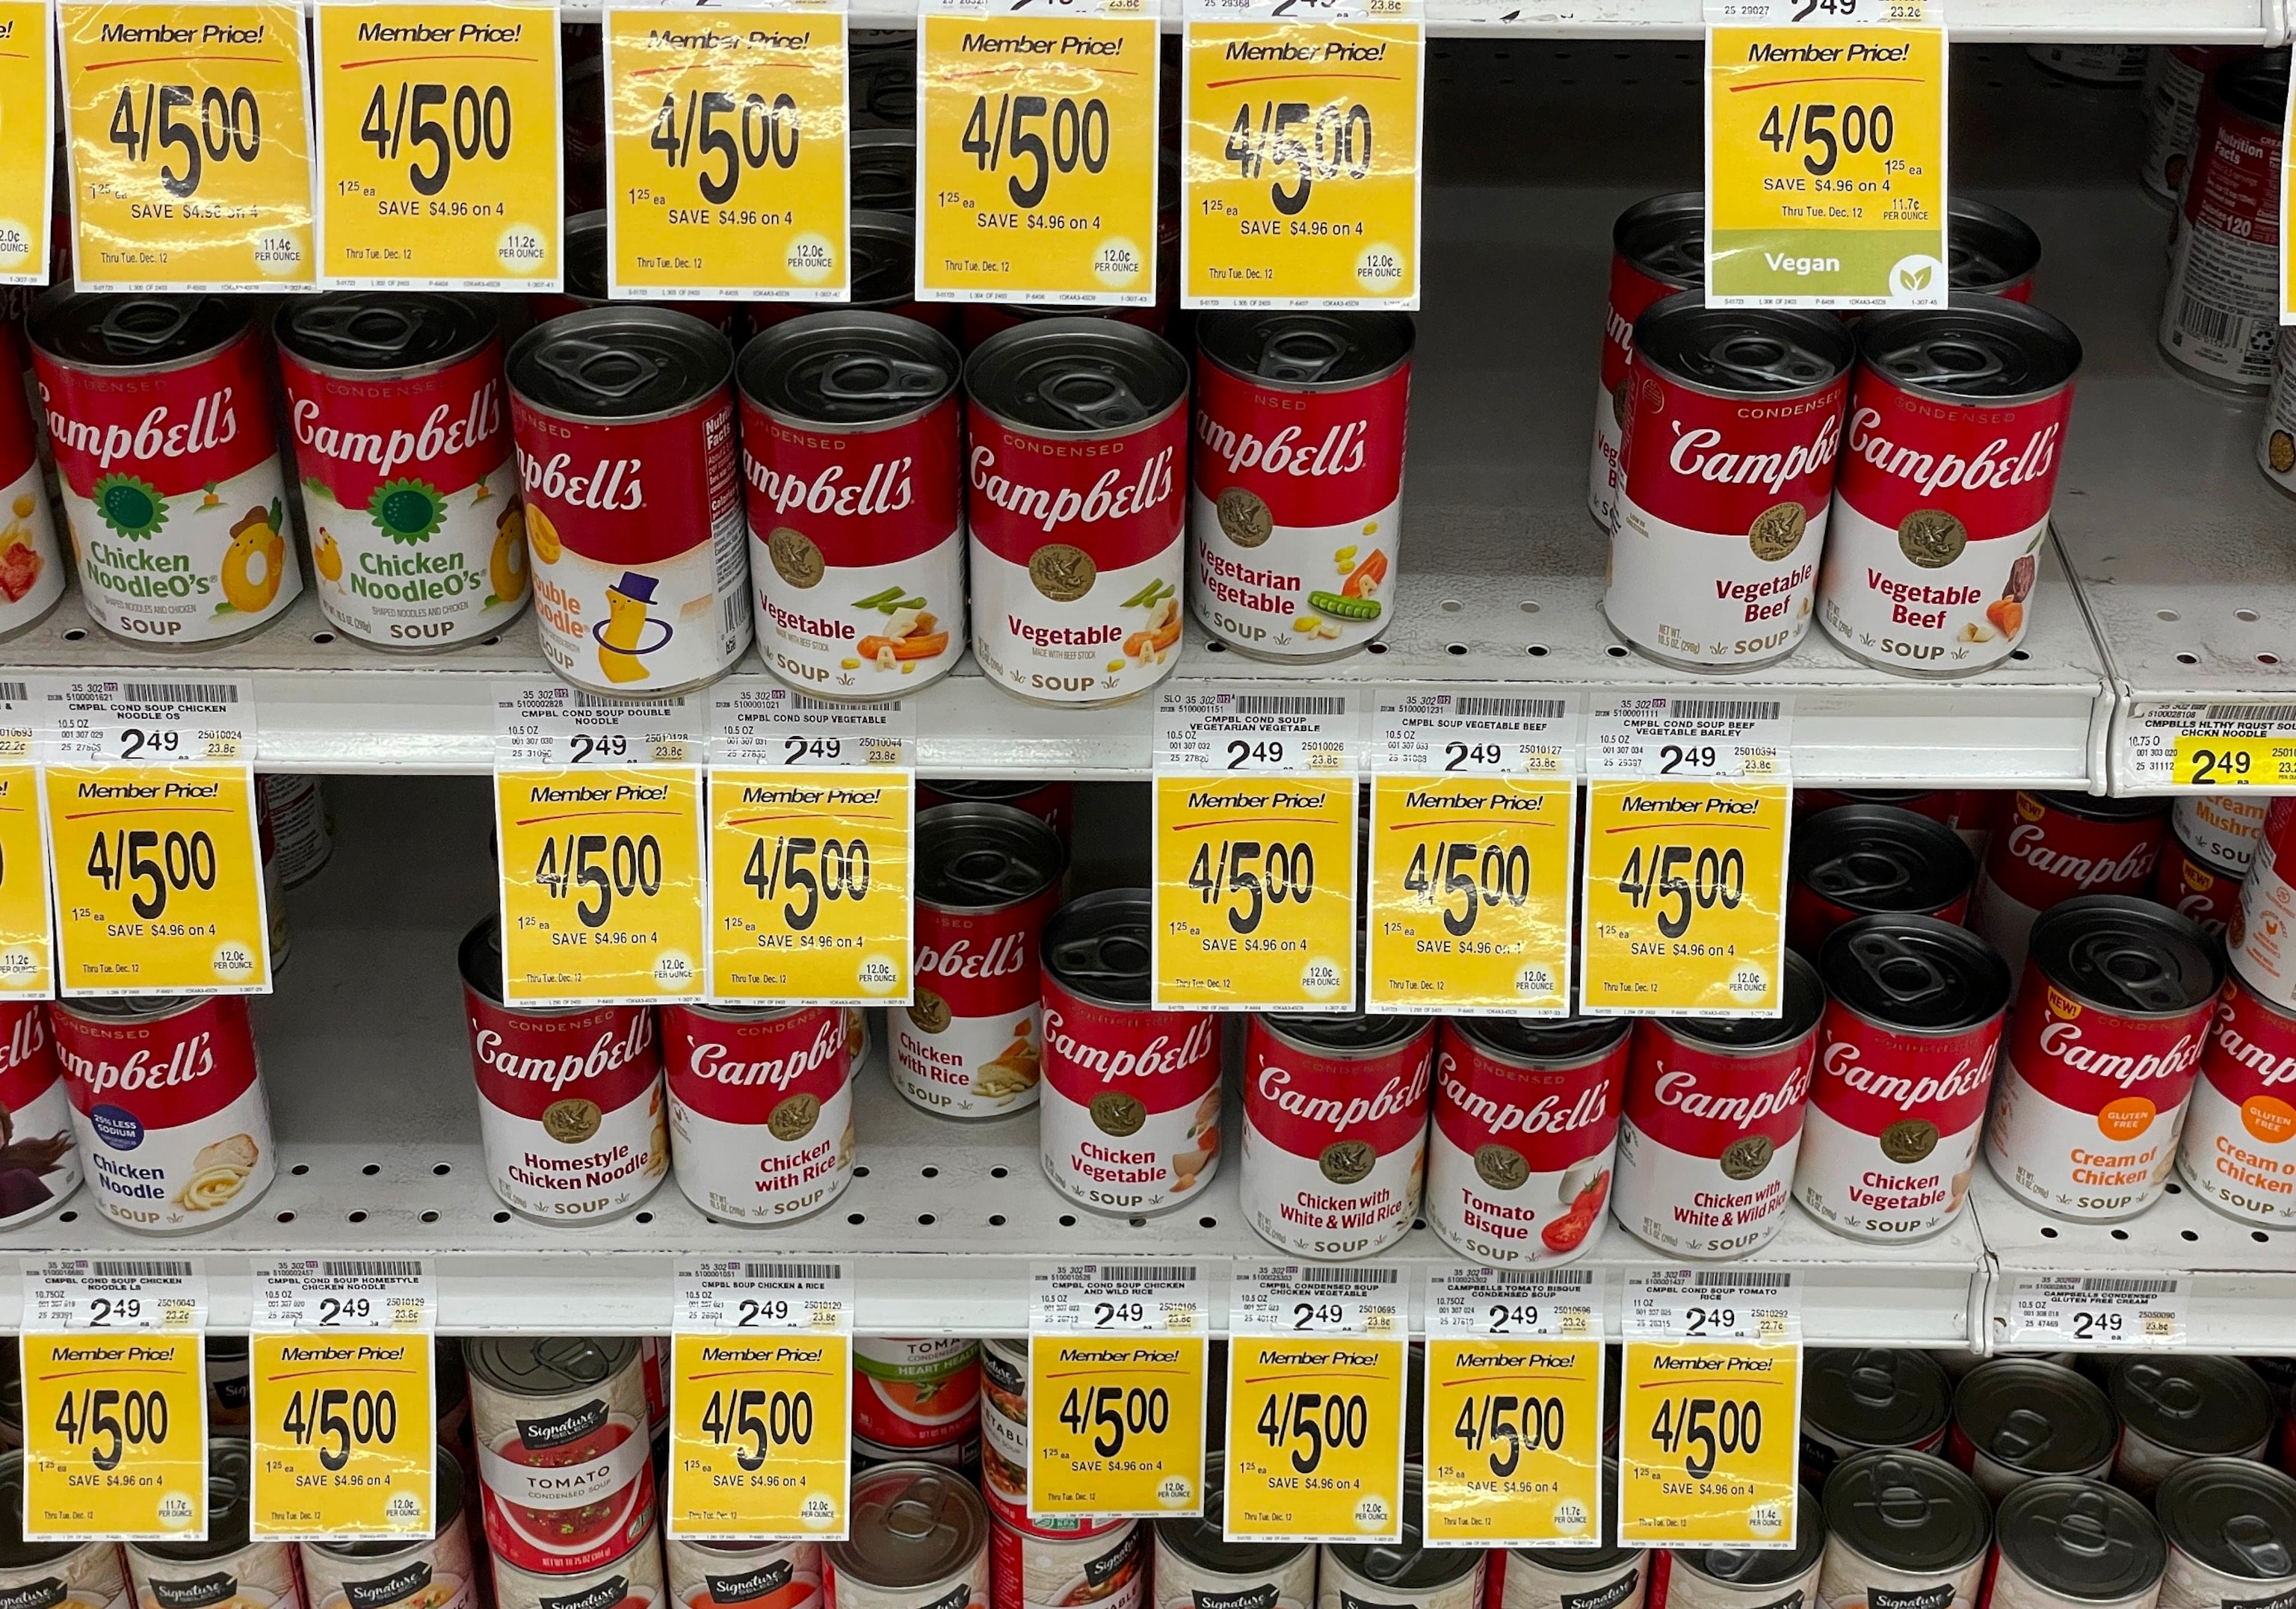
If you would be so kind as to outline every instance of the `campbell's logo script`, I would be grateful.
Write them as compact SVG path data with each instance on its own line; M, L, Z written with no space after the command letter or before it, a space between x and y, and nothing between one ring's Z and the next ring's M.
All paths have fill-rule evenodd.
M1797 1057L1782 1085L1752 1094L1734 1093L1718 1095L1701 1084L1699 1073L1688 1070L1667 1068L1662 1060L1652 1091L1660 1104L1696 1120L1728 1124L1751 1125L1800 1109L1808 1098L1810 1071L1809 1064Z
M1001 934L987 946L976 947L970 938L961 937L944 946L920 945L914 963L918 977L965 978L980 979L1007 976L1023 972L1031 961L1032 935L1021 932Z
M216 1065L211 1033L204 1029L169 1047L165 1060L153 1060L149 1047L139 1047L120 1063L87 1055L68 1044L58 1044L59 1055L69 1074L94 1096L117 1089L124 1091L152 1090L186 1085L210 1073Z
M1997 1057L1998 1043L1989 1044L1980 1058L1961 1057L1948 1071L1909 1077L1868 1064L1863 1060L1861 1046L1839 1038L1827 1044L1820 1060L1824 1074L1849 1088L1904 1111L1942 1104L1983 1092L1990 1083Z
M579 1080L594 1079L625 1066L644 1053L653 1044L653 1014L651 1010L634 1013L627 1029L618 1033L611 1030L601 1031L586 1053L529 1057L507 1046L502 1034L474 1021L471 1024L474 1056L480 1063L507 1078L540 1084L554 1092Z
M1840 444L1840 415L1828 412L1813 437L1779 450L1743 451L1735 445L1726 447L1722 431L1711 426L1685 427L1681 420L1670 421L1677 435L1668 455L1668 465L1676 474L1713 484L1736 486L1759 486L1775 496L1788 487L1827 469L1834 462Z
M333 463L365 465L382 477L410 463L426 464L458 456L496 438L502 431L504 415L499 381L485 380L459 405L442 402L434 407L418 429L364 430L324 419L322 403L315 397L298 398L291 411L294 433L299 445Z
M2206 1066L2212 1071L2237 1070L2250 1075L2256 1085L2268 1088L2296 1082L2296 1054L2281 1054L2249 1037L2243 1030L2243 1013L2239 998L2230 992L2217 1006L2215 1029L2205 1053Z
M2085 891L2103 887L2124 886L2142 881L2152 870L2157 858L2158 844L2151 839L2130 846L2118 859L2110 859L2061 851L2050 848L2043 826L2021 822L2012 827L2007 838L2007 853L2042 874Z
M911 474L914 457L905 456L873 464L858 481L849 480L845 464L830 464L810 479L791 472L777 472L754 455L746 457L746 477L750 488L778 514L794 511L842 518L869 518L897 513L910 506L914 497Z
M1177 1039L1160 1032L1139 1047L1098 1045L1075 1036L1059 1008L1048 1006L1044 1010L1043 1027L1046 1051L1069 1065L1095 1075L1103 1083L1128 1078L1154 1078L1182 1071L1202 1062L1214 1050L1214 1018L1200 1014Z
M576 507L609 512L631 512L644 506L641 458L599 458L587 474L569 474L572 455L562 452L542 461L521 449L519 456L522 483L530 493Z
M848 1054L841 1014L827 1013L811 1041L775 1058L744 1059L727 1045L712 1041L695 1042L688 1054L688 1068L694 1077L734 1088L768 1086L777 1091L785 1090L799 1079L820 1068L829 1066Z
M49 1044L45 1010L36 1006L18 1018L10 1029L4 1043L0 1043L0 1077L4 1077L38 1055Z
M1459 1074L1456 1058L1447 1051L1439 1059L1439 1081L1446 1102L1494 1137L1509 1134L1528 1136L1567 1134L1595 1126L1610 1114L1607 1086L1598 1084L1582 1088L1571 1096L1550 1093L1528 1108L1510 1100L1502 1102L1475 1089Z
M136 424L99 423L68 417L56 405L45 383L39 387L49 430L57 448L93 457L99 468L109 469L117 463L184 458L210 451L234 440L240 431L233 386L223 386L194 402L187 417L168 404L152 406Z
M1427 1096L1430 1071L1428 1061L1422 1060L1406 1074L1393 1075L1376 1091L1338 1098L1310 1094L1296 1086L1294 1073L1279 1063L1268 1063L1259 1071L1254 1088L1259 1097L1272 1107L1306 1123L1327 1127L1342 1135L1355 1127L1419 1110Z
M1364 467L1369 423L1360 418L1330 425L1320 439L1308 443L1300 426L1288 426L1265 439L1250 431L1239 431L1220 423L1206 412L1198 412L1196 434L1200 444L1226 464L1231 474L1246 470L1298 477L1329 477L1353 473Z
M997 456L992 447L975 445L970 456L970 484L994 505L1025 521L1034 521L1048 534L1062 524L1111 521L1149 512L1169 498L1175 487L1174 451L1166 447L1147 458L1128 482L1121 468L1110 468L1085 490L1064 487L1056 489L1028 485L996 472Z
M2063 423L2055 421L2030 432L2013 452L2008 436L1996 437L1967 458L1952 452L1931 452L1881 434L1882 410L1863 405L1851 410L1849 448L1853 458L1888 476L1908 482L1927 497L1945 490L2001 490L2046 480L2053 470Z
M2199 1062L2205 1043L2202 1032L2183 1033L2168 1047L2138 1055L2097 1048L2085 1041L2082 1027L2076 1022L2052 1020L2041 1028L2037 1038L2041 1052L2068 1070L2113 1082L2126 1091L2139 1084L2173 1079L2193 1071Z

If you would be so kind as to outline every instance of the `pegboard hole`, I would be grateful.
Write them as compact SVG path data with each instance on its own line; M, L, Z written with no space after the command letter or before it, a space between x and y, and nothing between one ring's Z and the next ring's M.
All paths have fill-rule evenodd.
M2185 1229L2180 1232L2182 1238L2188 1242L2197 1242L2200 1238L2196 1231Z
M497 1224L503 1224L510 1221L511 1214L506 1211L496 1211L493 1216L493 1221Z
M276 1214L276 1220L282 1223L290 1223L293 1221L296 1215L292 1211L284 1211Z
M1368 650L1371 653L1383 655L1389 651L1387 645L1382 642L1374 642L1368 645Z
M1226 645L1218 640L1210 640L1206 643L1206 647L1208 652L1218 653L1226 652Z
M431 1170L435 1176L444 1177L451 1172L451 1165L444 1162L434 1165Z
M2040 1234L2045 1238L2054 1239L2058 1237L2058 1233L2054 1227L2045 1225L2040 1227Z
M1144 1227L1146 1220L1144 1217L1134 1216L1128 1219L1128 1226L1136 1228Z
M1063 1214L1058 1220L1062 1227L1074 1227L1078 1220L1075 1216L1071 1214Z
M364 1211L354 1211L347 1215L348 1221L355 1224L366 1222L367 1213Z
M650 1211L644 1211L636 1214L635 1221L640 1224L649 1224L654 1220L654 1214Z
M1216 1218L1207 1216L1200 1219L1200 1227L1209 1229L1217 1227L1218 1222Z
M2269 1240L2268 1235L2259 1230L2251 1230L2251 1239L2259 1244L2267 1244Z
M2027 651L2021 649L2012 650L2010 656L2013 660L2022 662L2030 660L2030 656Z
M992 1214L988 1221L993 1227L1004 1227L1006 1221L1005 1216L1002 1214Z
M84 640L87 635L86 630L76 628L66 630L63 635L65 641L77 642Z
M936 1215L930 1213L925 1213L918 1215L917 1221L921 1226L930 1227L936 1222Z
M2176 653L2175 658L2177 663L2188 666L2197 665L2199 661L2198 656L2188 652Z
M2258 662L2267 667L2276 666L2281 661L2278 655L2272 653L2267 652L2259 653L2256 657Z
M1457 599L1443 599L1439 606L1442 612L1449 613L1459 613L1464 606Z
M2163 609L2157 612L2157 618L2162 621L2174 622L2179 620L2180 616L2177 611L2170 609Z
M1529 657L1546 657L1549 652L1546 644L1532 644L1528 648L1527 653Z
M300 1177L307 1174L309 1170L308 1164L295 1164L290 1170L292 1175Z
M2166 1184L2165 1188L2168 1193L2177 1194L2183 1194L2180 1185L2172 1179Z
M327 631L323 631L314 634L312 640L315 644L324 645L332 644L335 639L334 634Z
M1008 1177L1008 1169L1001 1166L991 1169L990 1176L995 1178L1001 1179Z
M482 645L490 646L498 645L501 641L500 636L496 635L483 639Z
M855 1167L852 1170L853 1177L857 1178L868 1178L870 1170L867 1165L862 1164Z
M434 1223L439 1220L439 1213L434 1210L425 1211L420 1215L420 1220L424 1223Z
M848 1219L849 1225L857 1226L863 1224L865 1220L865 1216L858 1212L849 1214Z
M60 1215L60 1221L70 1223L77 1221L78 1215L76 1210L68 1210Z
M2126 1242L2128 1238L2128 1233L2125 1229L2116 1228L2111 1231L2112 1237L2117 1240Z
M2251 609L2242 608L2234 611L2234 618L2244 623L2256 623L2259 618L2258 612Z
M381 1170L380 1164L369 1163L362 1167L361 1171L363 1175L372 1177L379 1174Z
M1534 614L1539 612L1540 609L1539 603L1534 600L1526 599L1521 601L1518 605L1520 612L1529 614Z
M1606 651L1608 656L1616 659L1625 659L1628 654L1628 650L1625 646L1618 644L1612 644Z
M1456 657L1464 657L1468 652L1468 646L1463 643L1455 642L1447 644L1446 651L1448 654Z
M925 1178L936 1178L939 1175L939 1170L935 1166L927 1166L921 1170L921 1176Z

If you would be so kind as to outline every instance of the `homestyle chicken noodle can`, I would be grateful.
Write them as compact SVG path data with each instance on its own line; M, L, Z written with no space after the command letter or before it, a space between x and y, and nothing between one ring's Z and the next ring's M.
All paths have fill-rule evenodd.
M2218 997L2177 1160L2179 1178L2202 1198L2229 1215L2267 1227L2296 1226L2296 1016L2259 997L2234 974Z
M603 1563L563 1572L533 1572L496 1557L490 1564L495 1587L495 1609L666 1609L666 1587L663 1580L660 1542L650 1521L641 1535L619 1555Z
M2039 915L2067 899L2087 894L2144 894L2152 888L2168 810L2165 800L2020 790L2010 796L1990 842L1968 924L1999 953L2015 975L2022 973L2030 933Z
M0 1604L10 1609L127 1609L131 1602L120 1550L116 1542L28 1539L23 1536L24 1497L23 1455L19 1446L0 1452Z
M2261 1376L2237 1357L2126 1356L2113 1365L2105 1390L2122 1426L2112 1476L2116 1484L2145 1498L2174 1470L2196 1458L2218 1457L2260 1460L2270 1444L2277 1410Z
M850 1181L855 1151L849 1014L838 1007L751 1008L673 1001L660 1010L673 1170L681 1191L706 1214L738 1223L785 1222L816 1211L834 1201Z
M1352 1014L1250 1017L1245 1035L1242 1198L1246 1215L1260 1235L1284 1252L1316 1258L1356 1257L1390 1246L1408 1230L1421 1201L1436 1025L1431 1019Z
M2284 794L2271 800L2249 874L2243 882L2238 910L2226 932L2233 968L2260 995L2282 1006L2296 1007L2296 798Z
M1955 1390L1948 1446L1949 1458L1969 1474L1987 1498L1998 1501L2021 1483L2046 1476L2070 1475L2099 1480L2111 1471L2120 1433L2120 1420L2102 1391L2086 1376L2061 1364L2033 1358L1998 1357L1986 1360L1963 1377Z
M1152 1584L1156 1609L1315 1609L1317 1552L1311 1544L1285 1542L1229 1542L1224 1538L1225 1472L1218 1457L1207 1459L1202 1515L1165 1516L1152 1523L1155 1533ZM1216 1408L1209 1418L1215 1426L1220 1416Z
M486 1541L496 1564L561 1578L607 1566L652 1539L655 1498L647 1404L638 1344L635 1338L489 1336L465 1342Z
M805 1540L760 1541L705 1541L664 1538L665 1563L672 1609L821 1609L824 1584L820 1543Z
M847 1540L824 1546L827 1602L832 1609L967 1609L990 1604L989 1515L978 1490L958 1473L935 1465L909 1462L882 1465L855 1475L850 1492L851 1533Z
M311 1609L472 1609L478 1601L468 1525L464 1474L453 1454L442 1447L438 1450L435 1480L435 1535L424 1539L300 1543L300 1564Z
M2099 1482L2058 1478L2024 1482L2002 1501L1996 1521L1997 1535L1988 1602L1988 1609L2152 1609L2161 1591L2168 1551L2161 1528L2144 1505L2128 1492Z
M204 1541L141 1541L127 1543L123 1549L135 1600L144 1609L302 1609L305 1602L294 1543L250 1540L251 1463L249 1444L244 1437L214 1437L208 1449L208 1535Z
M975 1437L980 1426L980 1342L958 1337L855 1337L852 1343L853 1366L852 1419L856 1435L913 1459L922 1457L926 1449L954 1447Z
M2165 357L2189 377L2215 389L2260 395L2271 388L2278 331L2280 169L2291 58L2284 49L2242 53L2210 71L2197 111L2191 168L2185 185L2159 328L2159 345Z
M39 458L38 435L28 406L21 373L26 364L13 325L0 339L0 641L16 636L44 619L63 595L65 576Z
M0 1001L0 1228L32 1222L58 1208L79 1186L83 1162L75 1144L72 1098L58 1054L48 1006L38 1001Z
M1879 1449L1852 1456L1837 1466L1824 1485L1827 1537L1816 1588L1826 1609L1865 1609L1881 1603L1903 1609L1977 1609L1991 1539L1990 1505L1968 1476L1941 1457L1897 1449Z
M2154 1495L2154 1506L2168 1547L2159 1599L2161 1609L2225 1609L2227 1605L2251 1605L2282 1609L2296 1596L2296 1482L2279 1470L2248 1459L2213 1457L2189 1461L2169 1473Z
M1792 1548L1716 1547L1653 1551L1648 1609L1818 1609L1817 1580L1827 1538L1824 1506L1805 1485L1797 1491L1795 1539Z
M1674 293L1704 285L1705 200L1701 191L1654 196L1628 208L1615 221L1595 410L1595 429L1589 478L1588 507L1598 526L1607 534L1615 523L1623 427L1628 409L1627 378L1636 320L1647 308Z

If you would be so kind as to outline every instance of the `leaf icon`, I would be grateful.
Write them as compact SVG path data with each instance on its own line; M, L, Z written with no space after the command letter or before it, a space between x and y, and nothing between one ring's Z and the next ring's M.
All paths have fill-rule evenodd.
M1916 269L1901 270L1900 276L1902 288L1912 291L1925 289L1931 280L1932 269L1929 265Z

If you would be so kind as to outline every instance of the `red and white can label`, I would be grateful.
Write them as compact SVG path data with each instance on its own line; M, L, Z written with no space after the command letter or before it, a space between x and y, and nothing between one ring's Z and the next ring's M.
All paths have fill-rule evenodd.
M57 1054L47 1006L38 1001L0 1002L0 1228L27 1222L47 1213L78 1187L82 1176L81 1157L75 1145L72 1105Z
M1634 324L1643 311L1677 289L1647 275L1615 250L1611 261L1595 406L1595 430L1589 476L1588 507L1597 524L1607 533L1615 522L1621 470L1623 424L1628 396L1626 386L1631 355Z
M2040 400L2003 407L1947 405L1919 398L1862 363L1857 373L1819 595L1821 623L1849 653L1889 669L1960 675L2005 661L2024 637L2072 398L2070 385Z
M844 431L783 423L744 398L742 410L750 565L759 649L768 666L792 684L836 698L896 698L951 669L964 648L964 562L959 405L953 394L915 421L872 431Z
M1187 415L1185 404L1122 436L1080 442L1034 435L975 408L969 411L967 473L974 651L987 671L1010 691L1042 702L1095 705L1130 697L1160 681L1177 663L1185 549L1182 477L1187 456Z
M528 591L526 531L512 445L501 346L490 339L480 351L434 374L358 379L319 373L282 350L281 369L302 480L321 609L332 624L363 643L401 648L446 647L493 634L524 608Z
M493 1188L507 1205L535 1218L571 1222L614 1216L652 1193L668 1167L668 1134L654 1012L649 1007L622 1006L556 1014L508 1010L465 988L465 1003L473 1065L480 1104L482 1145Z
M991 912L951 912L918 901L914 913L915 987L911 1005L889 1014L891 1036L890 1077L897 1090L919 1107L947 1116L983 1119L1024 1109L1037 1101L1041 1059L1040 944L1044 924L1061 903L1057 881L1030 899Z
M98 625L118 636L163 644L200 644L242 635L277 616L299 595L302 584L285 523L284 483L261 345L250 332L199 364L157 374L93 374L35 353L38 388L54 453L84 598Z
M1942 1228L1961 1209L1970 1181L2005 1023L2001 1014L1954 1034L1909 1034L1871 1021L1837 999L1829 1002L1820 1025L1820 1046L1794 1178L1794 1195L1811 1214L1839 1233L1870 1240L1913 1239Z
M1254 1229L1286 1252L1316 1258L1351 1258L1382 1249L1406 1234L1421 1203L1435 1035L1432 1022L1399 1045L1367 1056L1327 1055L1283 1042L1256 1015L1248 1028L1243 1066L1245 1124L1242 1151L1242 1202Z
M737 1222L761 1223L794 1219L820 1209L839 1195L850 1179L855 1148L848 1025L840 1007L812 1007L730 1020L667 1002L660 1012L674 1172L682 1192L707 1214Z
M1039 1122L1045 1172L1057 1190L1088 1207L1109 1212L1146 1213L1160 1211L1198 1191L1217 1171L1220 1150L1221 1070L1218 1017L1210 1012L1164 1012L1112 1008L1078 998L1049 975L1043 980L1044 1087Z
M1848 380L1846 374L1814 396L1788 400L1715 397L1692 390L1637 364L1630 371L1632 405L1625 423L1624 466L1604 606L1613 627L1640 647L1663 657L1710 666L1754 665L1784 656L1807 634L1832 496Z
M1200 357L1195 397L1195 435L1189 516L1194 554L1190 598L1197 618L1222 640L1248 652L1274 657L1326 658L1359 647L1390 625L1399 569L1400 509L1409 383L1408 363L1380 379L1342 390L1304 390L1237 374L1207 357Z
M1425 1217L1445 1242L1464 1253L1497 1266L1537 1267L1570 1261L1585 1252L1607 1203L1630 1035L1594 1060L1578 1067L1525 1068L1498 1059L1447 1025L1439 1034Z
M2077 1001L2030 966L2014 1012L2005 1063L1997 1076L1984 1143L1996 1176L2016 1194L2060 1216L2099 1220L2128 1217L2156 1200L2169 1178L2213 1011L2213 1001L2175 1017L2131 1018Z
M979 1429L980 1388L980 1342L956 1337L904 1338L856 1337L853 1342L853 1433L859 1439L904 1451L946 1448L970 1439Z
M2199 105L2209 74L2234 53L2225 47L2176 45L2152 48L2142 89L2148 135L2139 167L2139 179L2148 193L2161 201L2180 201L2192 155Z
M2180 209L2183 225L2173 245L2159 332L2161 347L2177 363L2218 385L2261 394L2271 387L2278 335L2281 128L2251 121L2204 89L2198 113L2193 158Z
M2082 894L2143 894L2150 891L2157 868L2163 817L2098 818L2055 809L2038 793L2018 791L2011 798L1992 836L1968 924L2009 963L2013 976L2021 974L2032 924L2041 912Z
M2296 1226L2296 1017L2256 997L2235 975L2218 1000L2182 1137L2177 1170L2189 1186L2226 1213L2267 1226Z
M2270 799L2233 795L2183 795L2173 800L2170 828L2178 841L2210 866L2238 880L2250 870L2264 826Z
M2238 907L2241 884L2237 875L2218 868L2191 850L2172 833L2164 839L2152 898L2191 919L2209 933L2223 935Z
M2251 869L2242 886L2237 914L2226 931L2230 960L2244 981L2258 994L2283 1007L2296 1007L2296 889L2289 880L2296 872L2296 796L2283 796L2271 800Z
M276 1172L275 1151L244 996L209 996L163 1018L137 1022L96 1018L58 1007L50 1015L73 1110L73 1124L92 1198L109 1219L132 1228L165 1233L206 1228L239 1214L261 1195Z
M26 398L20 347L13 332L0 335L0 636L6 636L40 619L59 599L64 588L64 571L38 457L37 434Z
M1797 1162L1816 1046L1816 1030L1787 1045L1751 1054L1725 1054L1681 1038L1654 1018L1635 1025L1611 1208L1620 1222L1652 1246L1697 1256L1717 1256L1749 1250L1770 1240L1783 1222Z

